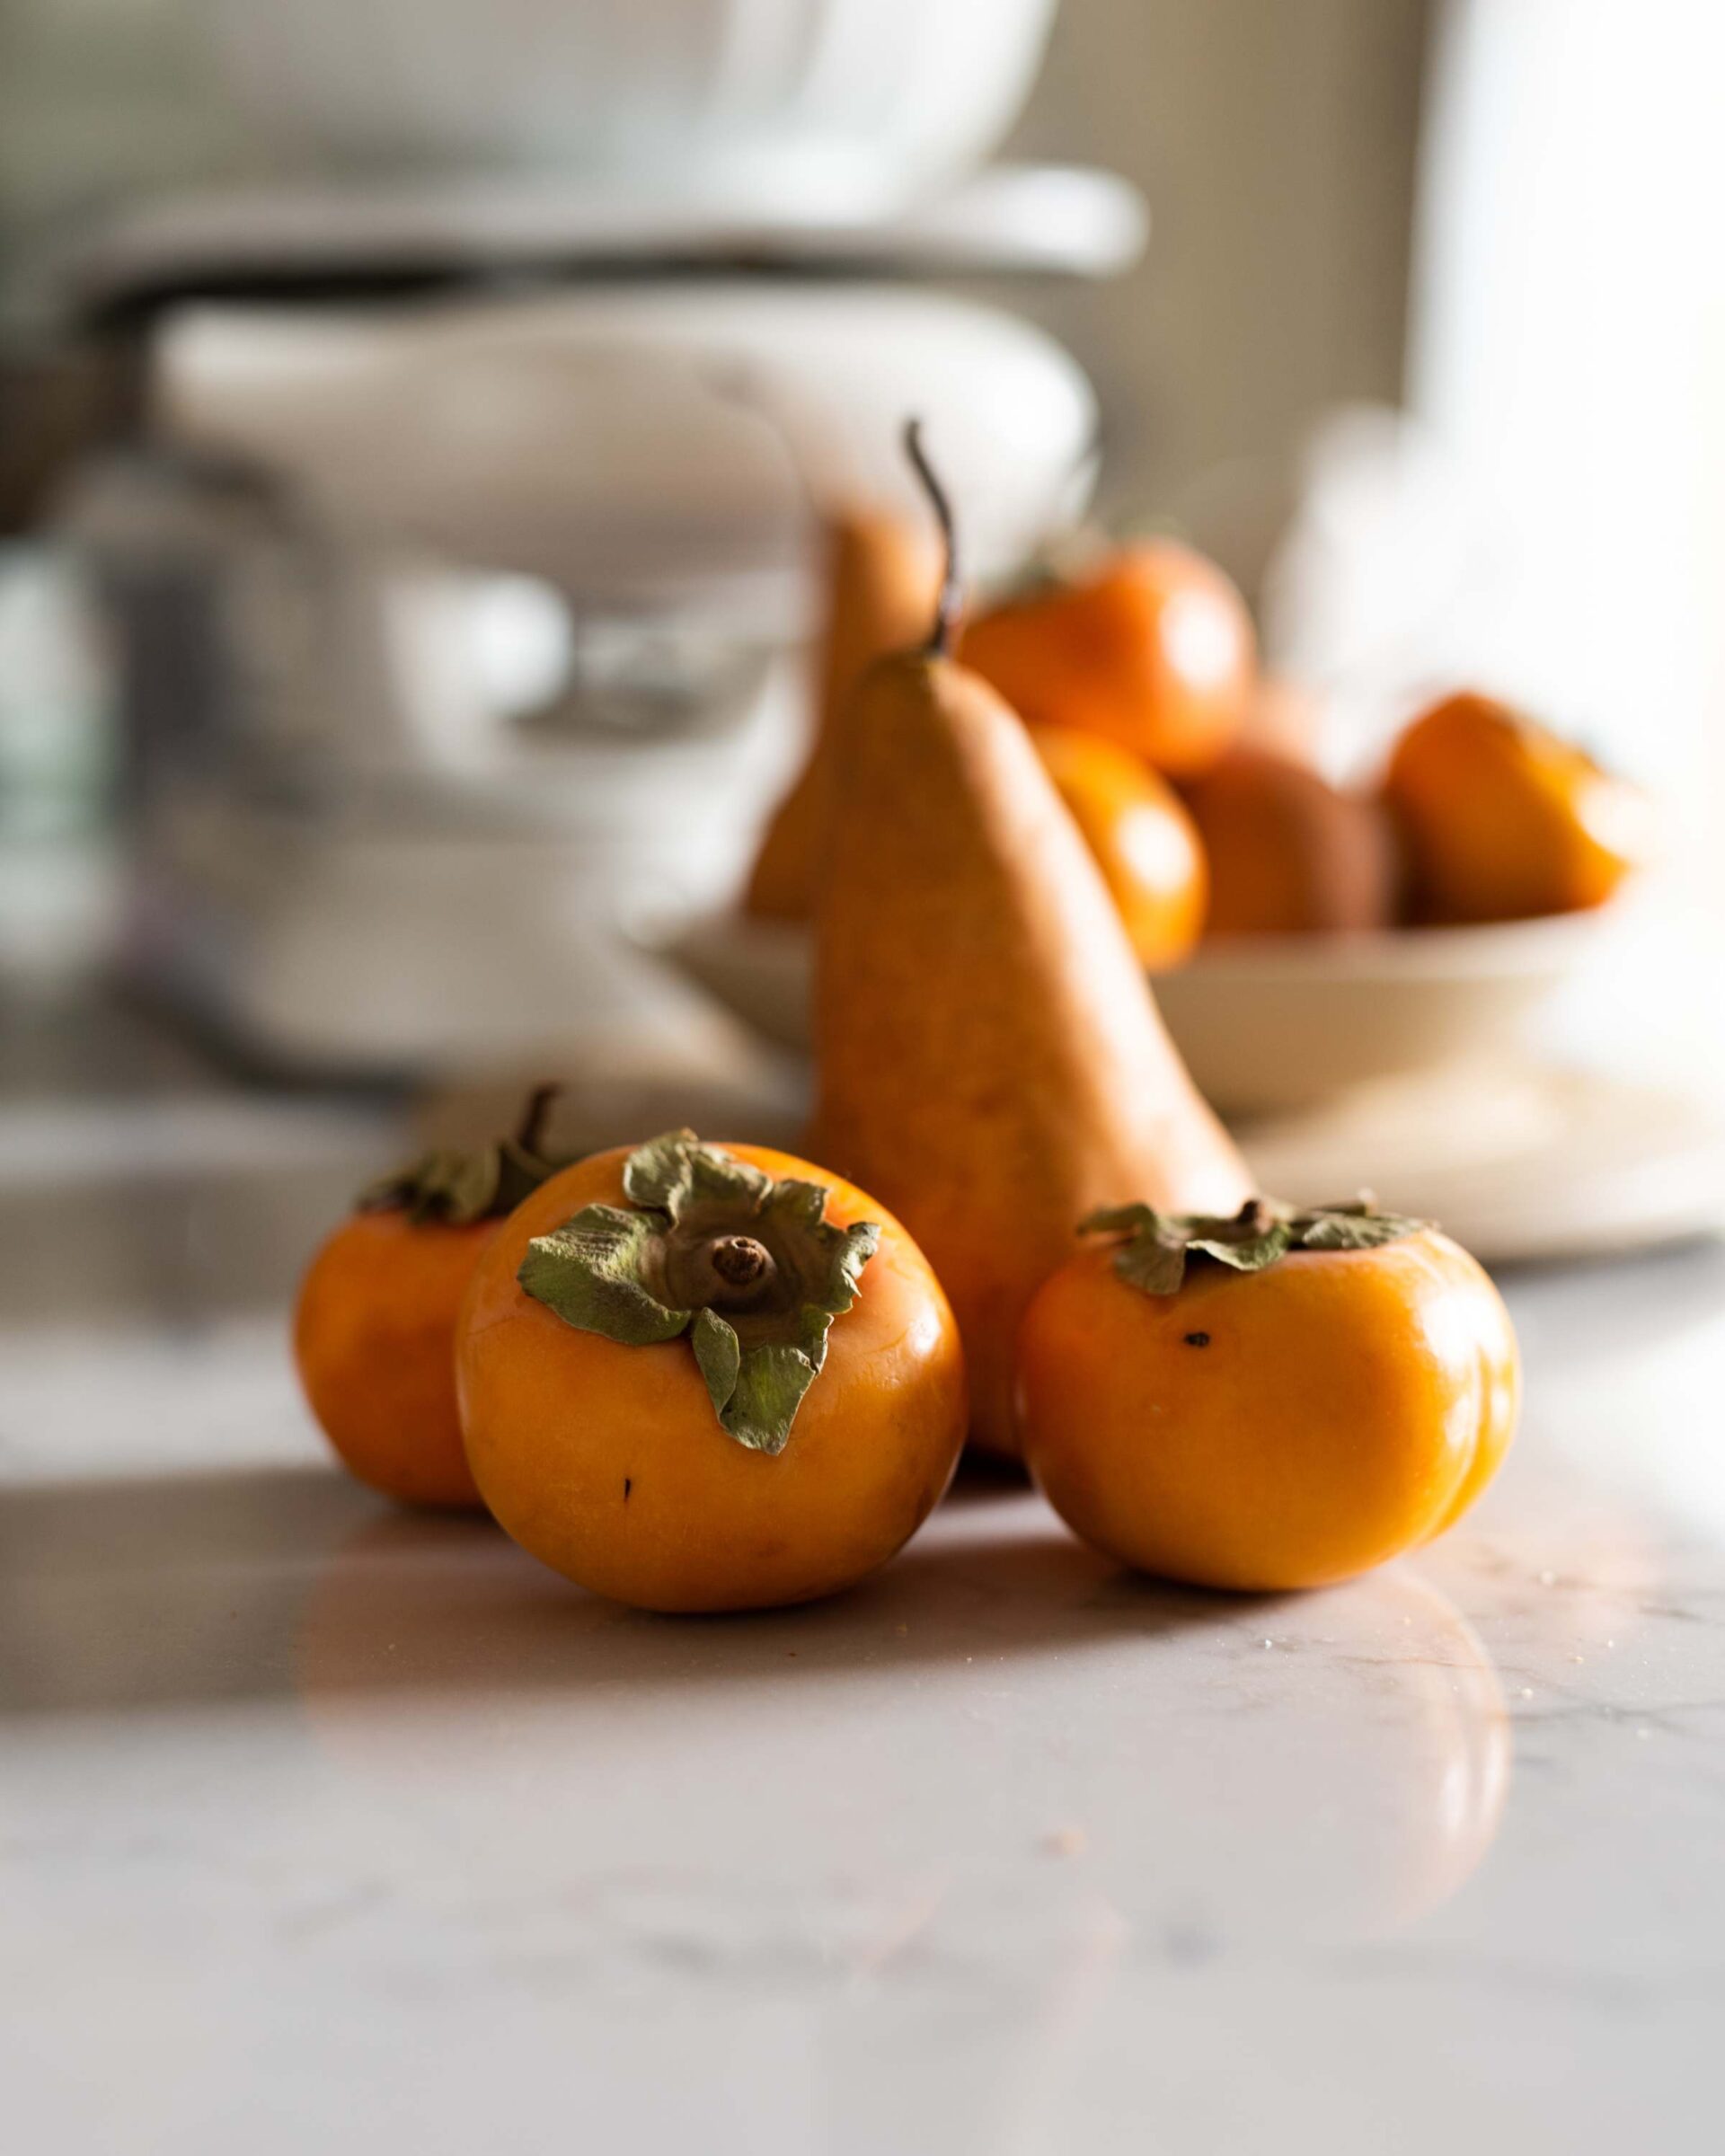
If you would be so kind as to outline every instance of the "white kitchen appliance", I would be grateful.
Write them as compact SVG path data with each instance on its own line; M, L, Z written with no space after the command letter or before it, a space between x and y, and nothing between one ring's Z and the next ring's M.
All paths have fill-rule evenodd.
M655 974L627 937L642 916L707 906L732 885L801 738L814 496L917 504L897 444L916 411L960 501L974 571L1004 571L1084 507L1093 473L1097 411L1082 370L1048 335L998 306L935 288L949 273L1106 275L1142 249L1143 205L1105 173L1001 167L956 179L1009 121L1040 53L1049 0L862 8L855 0L662 0L657 8L438 3L416 12L413 53L375 66L400 12L376 2L282 11L230 0L218 11L227 65L290 169L267 188L136 207L60 261L67 308L131 344L140 384L130 442L84 473L65 523L96 565L119 631L138 836L131 969L254 1059L379 1075L505 1064L686 1015L687 989Z

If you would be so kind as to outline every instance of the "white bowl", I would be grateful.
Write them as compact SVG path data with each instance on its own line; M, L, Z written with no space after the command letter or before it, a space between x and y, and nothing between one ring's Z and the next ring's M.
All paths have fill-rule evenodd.
M1462 928L1402 931L1357 937L1276 937L1220 947L1153 981L1160 1007L1199 1088L1217 1108L1238 1117L1310 1107L1360 1084L1485 1059L1513 1045L1543 1007L1599 946L1603 917L1579 915L1527 922ZM684 970L767 1037L789 1047L807 1048L811 946L805 932L724 912L688 922L664 947Z
M1484 1060L1514 1045L1543 1008L1598 946L1601 923L1597 915L1572 915L1530 921L1464 927L1392 931L1358 936L1308 935L1242 939L1219 945L1153 983L1161 1009L1199 1086L1218 1109L1236 1116L1306 1108L1364 1083Z
M870 215L956 174L986 156L1014 119L1039 68L1057 0L217 0L218 51L250 123L283 164L376 172L552 170L614 178L620 198L754 208L792 194L844 214Z

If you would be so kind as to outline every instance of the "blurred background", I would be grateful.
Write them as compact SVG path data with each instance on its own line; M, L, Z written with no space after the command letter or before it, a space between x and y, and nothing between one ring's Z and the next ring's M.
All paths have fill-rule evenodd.
M1302 711L1302 751L1331 780L1368 783L1399 725L1440 689L1471 685L1520 702L1649 790L1660 818L1658 864L1582 935L1277 957L1273 981L1199 958L1163 998L1203 1081L1243 1111L1267 1180L1308 1183L1359 1160L1504 1257L1694 1231L1725 1196L1715 1078L1725 749L1725 144L1707 103L1725 57L1725 23L1673 0L656 0L622 12L594 0L0 0L0 928L14 1150L35 1158L67 1099L270 1102L309 1150L372 1147L378 1103L487 1097L539 1066L564 1070L596 1130L717 1092L720 1115L793 1128L799 1099L795 963L717 931L807 732L808 646L820 607L810 493L913 507L895 446L904 412L925 413L983 584L1006 578L1081 519L1176 532L1222 562L1252 605L1266 667ZM1367 1036L1363 996L1401 1030L1282 1100L1228 1100L1241 1030L1273 988ZM1579 1161L1595 1179L1550 1225Z

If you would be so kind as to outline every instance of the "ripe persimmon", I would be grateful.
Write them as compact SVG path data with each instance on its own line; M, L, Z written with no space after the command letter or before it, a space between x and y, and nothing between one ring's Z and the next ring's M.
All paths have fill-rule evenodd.
M891 1557L939 1501L956 1465L969 1417L963 1360L952 1314L934 1274L904 1228L858 1188L799 1160L758 1146L705 1146L685 1130L636 1149L601 1153L553 1178L524 1204L479 1259L457 1331L457 1381L468 1459L478 1488L500 1524L530 1552L581 1586L630 1604L663 1612L717 1612L800 1603L850 1586Z
M1548 729L1508 706L1473 693L1449 697L1412 720L1395 744L1384 782L1384 797L1402 835L1409 859L1416 915L1432 923L1508 920L1586 910L1604 904L1650 852L1651 814L1644 794Z
M1171 786L1140 759L1101 737L1066 728L1037 727L1031 734L1046 769L1086 841L1117 905L1136 954L1149 970L1164 970L1189 957L1203 928L1208 893L1206 856L1189 812Z
M360 1481L402 1502L447 1508L478 1508L482 1502L465 1462L456 1397L453 1354L456 1321L478 1257L512 1208L553 1170L537 1149L553 1089L536 1091L516 1136L474 1153L435 1153L362 1194L358 1210L322 1244L302 1281L294 1314L293 1351L303 1390L317 1421L341 1460Z
M1388 926L1395 917L1400 878L1394 828L1376 799L1343 792L1311 768L1265 750L1235 747L1186 789L1186 800L1208 858L1211 894L1206 931L1213 936L1356 932Z
M1084 1250L1047 1280L1028 1311L1021 1336L1019 1409L1026 1462L1057 1512L1090 1545L1139 1569L1205 1586L1269 1592L1340 1581L1429 1541L1462 1515L1492 1476L1513 1434L1519 1400L1519 1358L1509 1317L1487 1275L1464 1250L1428 1224L1395 1218L1363 1204L1305 1214L1258 1205L1228 1220L1160 1215L1141 1205L1115 1209L1084 1224L1117 1241Z
M1038 587L981 614L966 629L958 655L1031 724L1073 728L1110 738L1170 775L1186 775L1207 768L1235 736L1248 710L1255 676L1256 648L1252 619L1236 588L1216 563L1181 544L1161 539L1120 548L1085 575Z

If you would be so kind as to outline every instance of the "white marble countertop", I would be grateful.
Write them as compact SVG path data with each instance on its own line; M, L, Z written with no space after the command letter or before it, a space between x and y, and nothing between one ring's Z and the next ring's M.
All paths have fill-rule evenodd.
M0 2065L6 2144L31 2156L374 2156L676 2150L755 2156L1064 2156L1067 2151L1455 2156L1455 2150L1682 2156L1725 2146L1719 2085L1725 1963L1725 1247L1509 1282L1530 1368L1527 1427L1480 1512L1430 1553L1346 1588L1297 1599L1218 1600L1127 1579L1066 1538L1035 1497L1003 1482L967 1481L904 1559L862 1591L800 1613L696 1622L643 1618L581 1597L484 1527L397 1515L327 1466L289 1378L281 1307L302 1250L379 1134L365 1114L279 1104L194 1171L183 1131L220 1138L225 1108L164 1067L146 1090L0 1119Z

